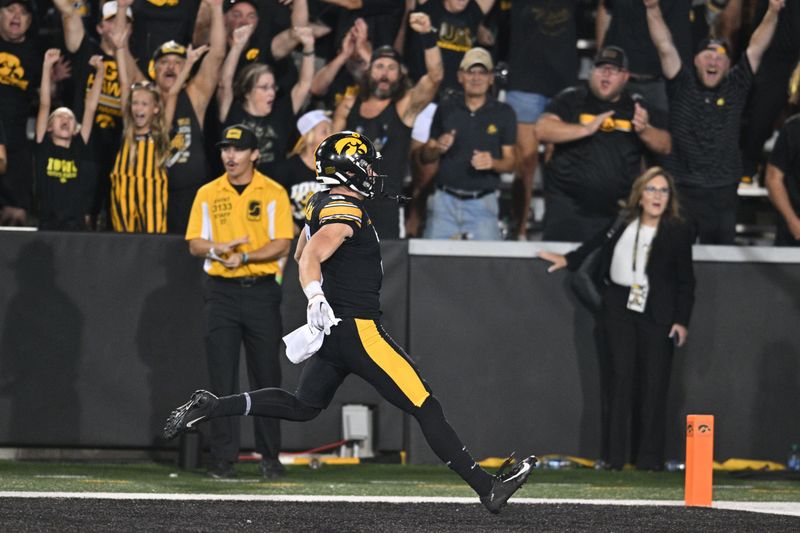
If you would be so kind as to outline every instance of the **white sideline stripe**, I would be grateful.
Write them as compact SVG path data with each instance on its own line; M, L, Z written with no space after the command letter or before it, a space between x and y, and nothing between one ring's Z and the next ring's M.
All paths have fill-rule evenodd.
M50 492L0 491L0 498L64 498L87 499L186 501L247 501L312 503L327 502L366 503L389 503L393 504L412 503L432 503L475 504L480 503L476 497L415 497L393 496L335 496L313 495L241 495L219 494L173 494L90 492ZM659 506L682 507L685 502L677 500L644 500L582 499L515 498L510 501L511 504L568 504L634 506ZM800 516L800 502L760 502L738 501L715 501L712 508L784 515Z

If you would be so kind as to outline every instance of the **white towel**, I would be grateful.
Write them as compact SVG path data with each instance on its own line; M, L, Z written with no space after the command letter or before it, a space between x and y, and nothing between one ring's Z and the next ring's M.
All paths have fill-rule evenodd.
M299 364L313 355L320 349L324 339L324 335L323 331L315 329L305 324L283 337L283 340L286 345L286 356L293 364Z

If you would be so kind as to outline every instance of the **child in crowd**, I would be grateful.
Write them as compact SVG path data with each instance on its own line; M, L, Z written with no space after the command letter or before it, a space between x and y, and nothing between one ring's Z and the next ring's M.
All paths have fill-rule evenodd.
M166 159L169 153L169 129L175 110L177 95L187 78L194 64L209 47L188 48L186 61L165 101L163 101L158 86L146 80L129 85L130 75L125 67L124 51L127 45L127 33L113 36L119 70L123 116L123 138L110 176L111 182L110 217L114 231L123 232L166 233L168 204Z
M89 63L98 73L90 90L86 93L83 117L79 125L72 110L63 106L51 111L51 95L52 69L62 55L59 49L48 49L44 57L40 90L40 100L36 123L35 176L36 195L38 202L39 228L45 230L60 230L77 231L87 229L94 180L88 172L81 173L82 161L86 159L87 146L94 122L93 117L99 101L104 66L101 55L91 56Z

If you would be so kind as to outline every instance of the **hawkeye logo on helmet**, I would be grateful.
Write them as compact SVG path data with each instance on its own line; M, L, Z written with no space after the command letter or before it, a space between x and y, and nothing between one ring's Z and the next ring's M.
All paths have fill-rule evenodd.
M336 142L334 148L336 153L342 155L348 155L365 154L369 151L366 145L358 136L354 135L353 136L345 137Z

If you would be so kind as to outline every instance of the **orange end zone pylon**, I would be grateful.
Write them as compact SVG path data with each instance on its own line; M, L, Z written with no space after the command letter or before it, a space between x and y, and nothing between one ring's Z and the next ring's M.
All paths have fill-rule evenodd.
M685 506L695 506L710 507L712 503L714 419L713 415L688 415L686 427L686 456L685 479Z

